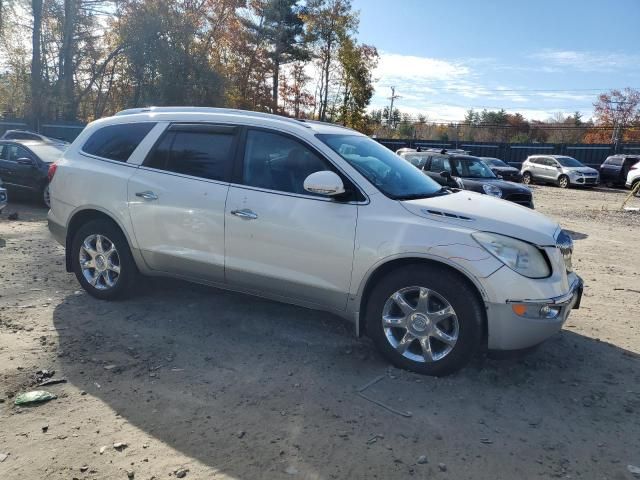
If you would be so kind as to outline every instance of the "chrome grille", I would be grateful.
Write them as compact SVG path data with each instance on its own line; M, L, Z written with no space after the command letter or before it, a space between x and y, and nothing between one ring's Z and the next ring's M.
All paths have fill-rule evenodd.
M556 246L561 252L564 260L565 266L567 272L572 272L572 261L573 241L569 234L563 230L562 230L556 239Z

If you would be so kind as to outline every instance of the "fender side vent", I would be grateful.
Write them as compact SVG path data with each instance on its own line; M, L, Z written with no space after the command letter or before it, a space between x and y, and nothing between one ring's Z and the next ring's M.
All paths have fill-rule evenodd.
M441 211L425 209L422 209L422 212L428 214L443 217L456 219L468 221L472 221L473 219L472 218L461 215Z

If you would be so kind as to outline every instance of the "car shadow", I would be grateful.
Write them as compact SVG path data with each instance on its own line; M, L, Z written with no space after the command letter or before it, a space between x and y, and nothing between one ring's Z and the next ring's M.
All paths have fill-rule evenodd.
M521 478L521 463L533 464L541 476L581 472L592 478L609 478L627 465L609 463L609 458L627 461L640 449L640 393L640 360L637 354L565 330L525 357L497 361L480 358L458 374L441 379L420 376L388 367L367 339L355 339L343 320L328 314L177 281L145 279L144 291L127 302L98 302L84 293L67 296L54 310L53 321L58 332L62 374L78 388L102 400L121 417L166 444L199 461L238 479L291 478L292 467L303 478L399 478L416 473L437 475L439 462L447 464L452 478L495 478L498 471L506 478ZM358 396L357 389L382 375L382 379L367 389L367 396L383 406ZM429 465L415 465L419 456L427 454ZM538 455L531 455L531 446L540 447ZM409 416L395 414L384 405Z
M568 233L570 237L574 240L582 240L588 238L588 234L587 234L566 229L564 231Z

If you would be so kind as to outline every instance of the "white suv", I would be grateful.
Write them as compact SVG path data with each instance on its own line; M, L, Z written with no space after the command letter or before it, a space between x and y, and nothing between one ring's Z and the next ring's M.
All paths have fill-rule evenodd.
M633 190L637 189L640 182L640 161L631 167L627 175L625 186ZM636 195L640 197L640 191L636 191Z
M444 375L464 366L480 346L501 350L531 347L558 331L572 309L579 306L583 283L571 268L572 241L555 222L530 209L487 195L444 188L389 150L360 133L333 125L289 119L266 114L221 109L175 108L132 109L88 125L52 170L49 227L55 238L66 247L66 264L89 294L100 299L113 299L131 293L139 274L177 277L336 313L353 322L357 334L366 333L394 365L427 374Z

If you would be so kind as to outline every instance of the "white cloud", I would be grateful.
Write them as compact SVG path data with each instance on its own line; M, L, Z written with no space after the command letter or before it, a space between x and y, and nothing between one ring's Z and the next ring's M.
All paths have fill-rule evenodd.
M395 81L417 81L423 83L433 81L445 81L469 75L470 71L469 67L461 64L433 58L413 56L381 52L378 65L374 73L374 77L377 78L379 83L390 85Z
M544 68L562 67L566 69L571 69L584 72L608 72L630 68L636 68L640 60L640 56L628 54L613 52L562 50L545 49L530 55L531 58L547 63Z

